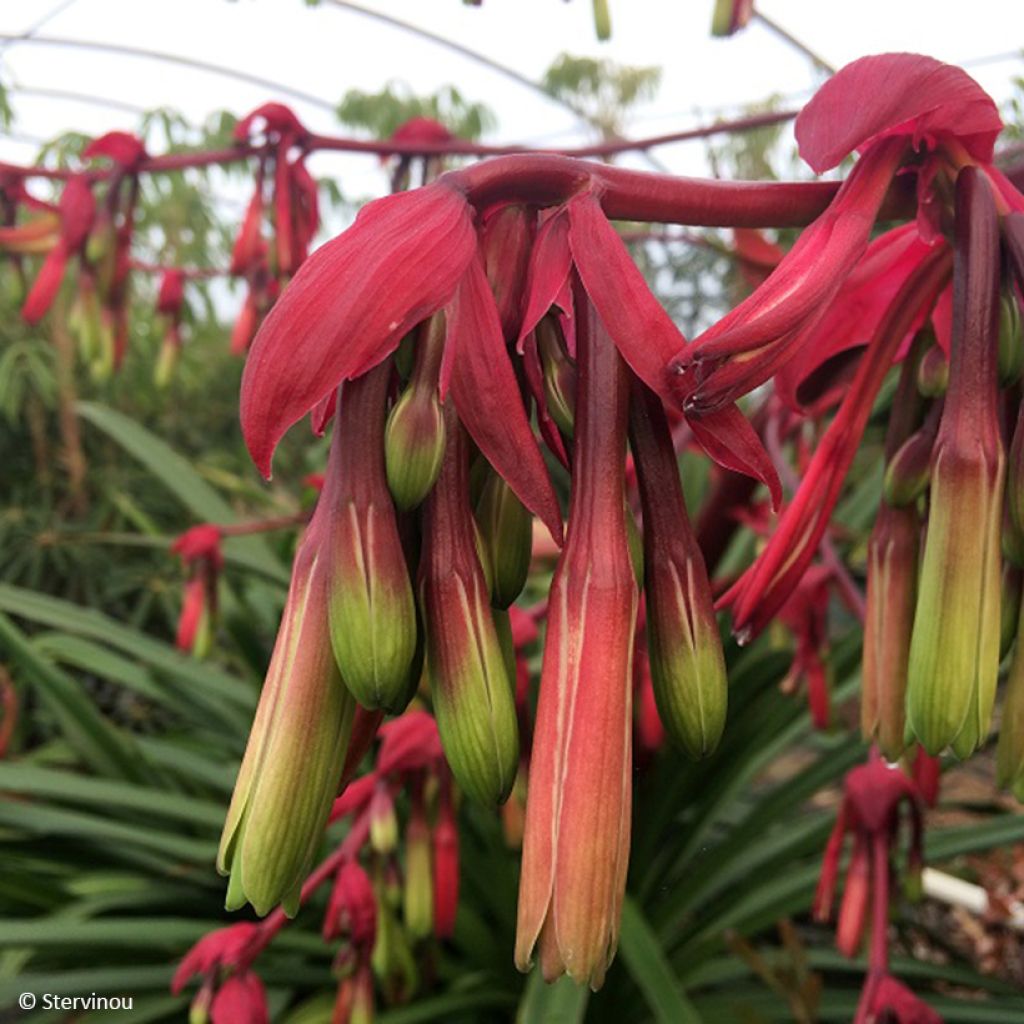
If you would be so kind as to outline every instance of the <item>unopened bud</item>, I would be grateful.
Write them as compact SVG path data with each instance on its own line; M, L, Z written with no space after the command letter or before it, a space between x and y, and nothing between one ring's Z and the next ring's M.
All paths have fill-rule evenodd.
M924 396L930 398L942 397L946 393L949 379L949 363L942 349L936 343L924 355L918 369L918 390Z
M406 928L414 940L424 939L433 931L433 894L430 832L421 808L414 809L405 831L405 872L403 898L403 915Z
M1000 311L998 349L998 369L1000 386L1005 387L1016 382L1020 378L1024 362L1024 343L1019 305L1012 289L1003 289L1000 299Z
M320 501L331 517L329 603L332 645L343 680L360 704L371 709L401 710L409 692L409 677L417 642L417 620L412 588L393 505L385 478L383 447L384 404L391 364L385 362L360 378L345 383L339 401L324 493Z
M419 505L434 486L443 460L445 443L444 415L436 391L411 386L401 396L390 412L385 431L385 458L388 486L397 506L404 511Z
M643 509L647 645L655 700L661 720L672 739L692 758L705 757L716 748L726 721L727 689L723 649L705 565L689 523L674 451L660 398L635 381L632 394L631 435Z
M420 567L420 593L426 633L427 664L435 715L446 757L461 788L484 804L502 802L512 786L518 762L518 731L511 684L492 615L489 591L478 554L470 508L466 440L452 410L447 410L449 439L441 475L424 508L424 544Z
M1012 790L1018 800L1024 802L1024 616L1018 620L1017 641L1006 682L996 759L997 785Z
M863 653L861 724L865 740L876 739L883 756L894 762L904 750L906 688L909 656L916 598L921 523L914 507L894 508L884 501L880 506L868 546L867 587Z
M532 516L503 478L490 470L476 512L482 551L480 560L489 570L492 603L498 608L506 608L514 602L524 587L529 569L532 545Z
M388 854L395 850L398 840L398 825L392 798L386 786L379 785L375 790L369 806L370 826L370 839L372 847L377 853Z
M883 482L883 496L890 505L898 507L913 504L927 489L930 478L931 458L941 414L941 401L934 404L924 424L902 444L887 464Z
M909 660L907 710L909 723L926 751L934 756L949 745L961 759L973 752L987 737L998 676L1000 636L1000 541L1005 463L997 414L996 343L999 251L997 217L989 181L974 168L965 168L958 173L956 189L956 244L951 375L933 460L929 516Z
M549 412L559 429L568 437L573 436L577 382L577 370L565 350L560 327L550 315L542 319L536 330L538 349L542 365L545 395Z

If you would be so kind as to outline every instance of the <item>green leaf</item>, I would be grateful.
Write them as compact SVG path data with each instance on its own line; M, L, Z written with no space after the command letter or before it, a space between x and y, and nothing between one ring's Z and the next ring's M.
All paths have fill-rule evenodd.
M623 904L619 947L621 956L628 970L640 989L659 1024L700 1024L701 1018L679 984L675 973L665 957L662 947L636 904L627 894Z
M151 774L128 734L121 732L99 713L90 699L76 682L36 651L25 635L5 615L0 615L0 649L18 665L58 724L69 744L89 766L101 774L144 780Z
M170 821L204 825L217 832L222 827L225 809L219 804L154 788L131 785L126 783L88 777L72 773L15 763L0 762L0 791L46 797L73 804L77 807L92 805L99 807L140 812L146 816L163 818Z
M137 422L118 411L97 403L79 402L76 407L81 417L105 433L134 457L200 520L223 525L236 522L237 518L232 508L195 470L190 462ZM245 557L252 566L272 578L287 582L289 574L258 536L228 538L225 548Z
M517 1024L582 1024L591 992L584 986L579 986L567 977L562 977L552 984L546 984L539 969L534 969L528 979L516 1018Z

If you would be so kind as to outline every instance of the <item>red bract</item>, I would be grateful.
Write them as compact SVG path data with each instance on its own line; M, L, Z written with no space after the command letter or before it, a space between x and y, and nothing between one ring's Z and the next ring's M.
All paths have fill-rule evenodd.
M439 761L443 755L436 723L433 717L425 712L413 710L381 726L379 733L382 739L377 765L380 774L385 775L395 772L406 772L424 768Z
M888 974L872 974L866 984L858 1009L855 1024L927 1024L942 1024L943 1018L920 999L908 988Z
M358 950L367 955L372 950L377 930L377 905L371 882L365 870L354 860L345 862L338 872L330 896L322 930L323 938L328 941L341 935L347 937Z
M218 568L223 567L223 558L221 550L222 534L220 528L212 524L201 524L191 528L177 538L171 545L171 551L179 555L187 564L202 559L207 559Z
M176 970L171 982L171 991L177 995L192 977L210 972L220 967L234 967L240 964L258 930L255 924L244 922L211 932L200 939L186 954Z
M233 135L238 140L248 140L252 134L253 126L262 121L264 133L268 135L289 135L296 138L306 135L307 131L294 113L285 105L274 101L259 106L236 124Z
M241 423L251 455L261 471L268 477L273 452L284 431L345 380L360 375L388 355L412 327L444 306L451 299L476 248L470 207L460 193L441 183L413 192L386 197L364 207L351 228L318 250L304 263L260 328L245 368L241 394Z
M158 293L156 308L159 313L174 317L180 314L184 299L184 275L182 271L177 269L169 269L163 274Z
M415 116L402 123L391 135L391 141L412 144L417 143L442 144L453 140L455 136L442 124L434 119L422 116Z
M915 149L933 149L948 142L957 141L976 161L991 163L995 140L1003 126L994 102L964 70L925 56L907 53L890 53L862 58L844 67L822 86L796 119L795 131L802 158L819 174L837 165L855 149L864 152L876 141L891 136L908 137Z
M83 159L102 157L108 158L125 169L132 169L143 160L147 158L147 153L143 142L131 133L120 131L112 131L93 139L81 153Z

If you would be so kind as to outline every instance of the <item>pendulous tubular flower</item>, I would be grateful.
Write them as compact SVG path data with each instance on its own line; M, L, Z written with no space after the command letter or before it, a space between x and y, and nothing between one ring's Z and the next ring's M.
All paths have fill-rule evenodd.
M581 285L575 288L579 371L579 392L575 423L574 475L566 543L552 583L535 734L530 765L515 953L516 966L526 971L537 949L544 978L550 981L565 973L597 990L616 951L629 851L631 802L632 662L638 595L626 537L624 498L624 466L628 405L626 367Z
M218 871L229 876L226 906L235 910L248 900L259 914L265 914L280 901L289 915L296 913L300 889L321 840L343 766L356 703L342 682L331 647L328 623L328 587L323 550L329 515L327 503L320 504L296 554L288 597L265 682L227 816L218 856Z
M976 168L966 167L957 177L953 325L950 379L932 463L930 510L909 659L907 705L908 723L928 753L934 755L950 745L959 757L969 756L987 737L998 673L1000 636L1000 540L1005 461L997 415L998 229L994 199L988 182Z
M449 403L445 408L448 441L440 476L424 507L419 589L426 634L426 660L434 711L448 763L459 785L474 799L491 804L503 802L513 785L518 762L518 731L513 697L514 687L507 670L490 605L489 588L479 556L470 505L467 439Z
M327 579L331 643L343 681L364 708L400 711L407 702L418 632L412 587L384 470L384 430L391 361L387 360L361 377L345 383L339 397L325 489L320 501L329 512L324 558Z
M631 440L637 471L643 514L644 588L646 600L647 645L654 695L660 718L670 735L690 757L697 759L708 755L716 748L726 722L727 684L723 651L705 564L689 522L668 424L660 399L634 378L631 405Z

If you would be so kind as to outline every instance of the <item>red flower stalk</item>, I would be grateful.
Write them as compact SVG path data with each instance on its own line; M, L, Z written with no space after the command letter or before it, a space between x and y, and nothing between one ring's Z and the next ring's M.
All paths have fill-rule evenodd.
M44 261L22 308L22 316L30 324L36 324L49 309L60 287L68 261L73 256L81 252L88 238L96 212L95 200L87 179L81 175L75 175L68 179L58 205L60 220L60 235Z
M938 247L916 268L892 302L878 326L844 400L816 450L801 485L762 554L718 602L720 607L732 607L734 631L745 640L758 633L785 603L815 555L868 420L875 397L901 342L915 322L930 309L949 274L950 253L946 247Z
M566 544L552 581L535 737L531 756L515 953L517 967L526 971L538 946L542 972L549 981L565 973L598 989L616 949L628 861L631 799L632 661L637 605L637 587L627 543L623 476L628 408L627 371L581 280L574 289L580 379L576 417L573 484Z
M872 973L868 978L859 1003L855 1024L939 1024L943 1024L943 1018L904 985L889 975Z

